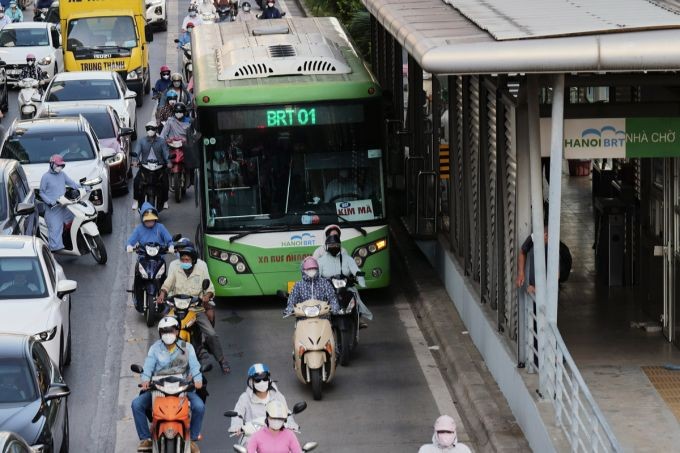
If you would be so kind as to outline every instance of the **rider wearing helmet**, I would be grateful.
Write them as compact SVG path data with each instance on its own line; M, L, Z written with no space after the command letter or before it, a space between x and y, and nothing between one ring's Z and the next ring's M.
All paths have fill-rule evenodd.
M135 145L132 162L132 166L141 165L133 183L133 195L135 200L131 208L136 211L138 207L144 200L144 186L150 175L150 171L143 167L151 161L155 161L160 165L171 167L169 159L169 151L167 145L164 140L157 136L157 127L156 122L150 121L145 126L146 132L145 136L138 138ZM163 210L168 208L167 200L168 196L169 183L166 171L161 171L160 188L160 200L163 204Z
M214 287L211 281L207 290L203 291L202 283L205 279L210 280L207 264L198 258L198 253L194 245L190 241L180 241L177 245L177 250L179 254L179 259L172 262L168 268L167 278L162 285L157 298L157 303L162 305L167 295L183 294L202 298L204 310L212 308L211 302L214 295ZM224 374L229 374L230 366L224 355L219 338L208 316L205 311L198 311L197 316L197 323L201 331L209 352L213 355L220 365Z
M188 10L188 14L184 18L182 22L181 29L182 32L185 32L187 28L187 23L192 22L196 26L203 25L203 20L200 14L198 14L198 5L194 3L190 3Z
M150 203L144 202L139 210L141 222L133 231L127 242L127 251L132 252L134 246L138 244L143 245L149 243L158 243L166 247L172 248L172 237L165 226L158 221L158 210Z
M434 427L434 433L432 439L432 443L424 445L418 450L418 453L471 453L471 450L465 445L457 441L456 424L453 418L447 415L441 415L436 421Z
M296 304L312 299L325 301L330 304L332 313L337 313L339 308L334 288L328 280L320 277L318 261L314 258L309 256L302 261L301 265L302 279L295 284L288 298L288 302L285 314L292 314Z
M13 23L23 22L23 14L20 8L19 8L16 0L11 0L9 4L9 8L7 14Z
M153 90L153 98L159 99L162 94L170 87L171 83L170 77L171 73L170 69L167 65L163 65L160 69L160 77L155 83Z
M188 115L186 104L178 101L173 107L173 115L168 118L160 134L160 135L165 141L171 137L181 137L185 142L187 138L187 131L191 125L191 119Z
M156 112L156 119L160 127L162 127L162 123L166 122L169 117L173 114L174 105L178 102L178 94L174 89L170 88L165 93L166 102L163 106L159 106Z
M48 228L49 244L50 250L56 251L64 248L62 237L64 223L66 223L73 218L73 214L65 207L57 204L57 200L66 193L66 186L76 189L80 187L77 183L70 178L63 170L66 164L62 156L58 154L55 154L50 157L48 171L41 178L39 191L42 202L46 205L46 209L44 217Z
M185 85L183 77L181 73L176 72L171 75L171 88L178 93L178 102L184 103L190 109L193 105L193 100L192 96L189 92ZM163 105L167 102L165 96L162 96L159 105Z
M190 45L191 43L191 33L194 28L195 27L194 22L188 22L186 25L186 31L180 35L179 39L178 37L177 48L179 49L188 44Z
M264 422L266 414L265 405L271 401L279 401L286 405L285 398L271 378L270 370L265 364L257 363L248 368L247 385L246 390L241 394L235 406L234 411L238 413L241 417L232 417L229 432L235 433L239 433L243 432L246 436L251 436ZM296 430L299 428L291 415L284 426L292 430Z
M324 237L327 238L331 235L336 235L339 239L341 235L341 229L338 225L332 224L325 227L324 232ZM326 253L326 245L320 245L314 252L312 256L318 260L320 257ZM346 249L342 248L342 253L348 254Z
M250 439L247 446L247 452L252 453L285 452L301 453L302 449L297 438L293 432L284 426L289 415L288 408L284 402L277 400L273 400L266 404L266 426L255 433Z
M20 79L32 78L41 81L48 77L46 72L45 72L36 65L36 57L33 53L26 54L26 66L22 68Z
M152 447L151 434L148 426L147 413L151 409L152 401L152 394L149 390L152 377L156 377L181 374L187 379L191 376L196 389L201 389L203 385L203 380L198 359L192 345L178 339L179 329L179 323L175 317L163 317L158 324L158 331L160 338L150 348L144 363L141 387L143 392L132 401L132 411L138 436L140 440L138 451L151 451ZM186 393L190 403L191 413L190 429L191 433L191 453L199 452L198 446L193 442L198 441L205 409L205 405L195 391Z
M243 2L242 7L243 8L241 8L244 13L249 13L251 10L251 4L248 2Z
M267 0L265 8L264 7L263 12L259 18L262 19L279 19L283 17L280 11L275 5L275 0Z

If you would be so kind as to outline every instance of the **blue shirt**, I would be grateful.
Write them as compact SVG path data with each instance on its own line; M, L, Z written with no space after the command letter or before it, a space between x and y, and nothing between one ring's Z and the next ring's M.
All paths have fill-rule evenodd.
M63 196L66 191L66 186L74 188L79 188L79 185L70 178L63 170L59 173L55 173L51 169L42 176L40 184L40 196L44 203L48 205L54 205L59 197Z
M191 36L189 32L184 32L178 39L178 43L177 48L180 48L186 44L191 42Z
M194 349L191 344L177 340L182 349L176 345L171 353L166 346L161 340L157 340L150 348L144 363L142 377L142 381L146 382L150 381L152 376L165 369L169 368L174 360L181 354L185 353L189 355L188 361L189 365L189 369L185 374L192 374L194 383L202 383L202 376L199 363Z

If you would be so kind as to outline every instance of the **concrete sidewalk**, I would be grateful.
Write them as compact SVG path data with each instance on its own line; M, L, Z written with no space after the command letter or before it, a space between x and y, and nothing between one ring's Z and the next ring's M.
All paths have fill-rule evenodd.
M530 448L504 397L475 346L467 334L466 328L435 271L399 221L393 221L390 225L392 243L393 265L398 267L407 278L406 282L392 283L402 285L406 297L417 319L419 326L430 346L447 385L471 438L475 439L478 452L527 452Z

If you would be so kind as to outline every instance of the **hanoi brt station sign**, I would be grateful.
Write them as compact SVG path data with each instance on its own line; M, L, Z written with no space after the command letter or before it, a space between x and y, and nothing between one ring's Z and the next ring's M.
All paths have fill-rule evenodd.
M568 119L564 120L564 135L563 139L564 155L566 159L632 158L641 157L680 157L680 117L660 117L656 118L608 118ZM551 127L551 118L541 118L541 147L542 155L547 157L550 153Z

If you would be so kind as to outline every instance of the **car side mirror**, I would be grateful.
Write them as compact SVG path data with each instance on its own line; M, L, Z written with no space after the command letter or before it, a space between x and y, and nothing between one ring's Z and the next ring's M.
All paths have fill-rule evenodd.
M59 399L64 398L70 395L70 391L69 387L65 384L59 383L51 384L47 392L44 396L44 400L47 401Z
M120 130L120 135L123 136L129 136L133 134L134 132L135 131L131 128L125 127L121 127Z
M77 288L77 282L73 280L60 280L57 285L57 297L60 299L66 295L74 292Z
M132 372L139 374L142 374L143 372L143 367L138 364L132 364L130 368Z
M136 91L128 90L125 92L124 98L127 100L130 99L135 99L137 95Z
M26 215L31 213L35 211L35 205L31 203L19 203L16 208L16 209L14 213L16 215Z
M115 149L107 147L101 147L100 149L101 155L103 160L113 157L118 153Z
M149 25L146 25L144 29L145 35L145 40L149 43L153 42L153 31Z
M292 414L297 414L303 411L307 408L307 404L305 401L302 401L297 403L293 406Z

